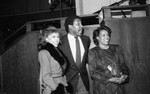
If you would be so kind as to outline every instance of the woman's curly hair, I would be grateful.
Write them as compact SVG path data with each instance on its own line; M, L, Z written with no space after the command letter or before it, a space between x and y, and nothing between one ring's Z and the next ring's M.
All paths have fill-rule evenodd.
M95 45L99 45L99 42L97 38L102 30L106 30L108 32L109 38L111 36L111 32L112 32L110 28L105 25L102 25L93 31L93 41Z

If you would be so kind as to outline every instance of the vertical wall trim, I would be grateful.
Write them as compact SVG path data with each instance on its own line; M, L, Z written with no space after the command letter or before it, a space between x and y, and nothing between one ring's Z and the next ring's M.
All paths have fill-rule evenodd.
M0 56L0 82L1 88L0 92L3 92L3 77L2 72L3 74L2 69L2 56Z
M76 4L76 15L83 15L83 0L75 0Z

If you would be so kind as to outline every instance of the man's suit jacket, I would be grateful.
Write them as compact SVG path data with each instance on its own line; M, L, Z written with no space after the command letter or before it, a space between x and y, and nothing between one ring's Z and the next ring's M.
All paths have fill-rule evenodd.
M76 64L72 55L72 54L69 42L67 35L65 35L61 37L62 45L61 43L60 47L62 51L68 59L69 63L67 72L66 74L67 80L72 86L74 90L77 88L78 79L79 75L79 73L85 86L88 92L89 90L89 86L88 73L86 68L86 64L88 61L88 52L90 44L90 38L87 36L83 35L81 36L81 40L83 44L85 51L83 57L83 58L80 65L76 65Z

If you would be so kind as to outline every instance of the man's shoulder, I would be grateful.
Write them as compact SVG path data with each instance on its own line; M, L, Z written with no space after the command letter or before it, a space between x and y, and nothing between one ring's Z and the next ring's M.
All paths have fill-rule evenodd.
M86 35L82 35L81 38L86 40L90 40L90 37Z
M63 35L59 38L62 40L66 39L67 38L67 34L65 35Z
M82 37L88 38L90 37L86 35L82 35Z
M60 37L63 38L67 37L67 34L63 35Z

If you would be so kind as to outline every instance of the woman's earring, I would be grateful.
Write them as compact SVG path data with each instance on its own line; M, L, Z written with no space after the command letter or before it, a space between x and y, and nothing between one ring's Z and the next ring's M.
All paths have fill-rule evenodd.
M48 41L47 37L45 40Z
M99 38L100 37L96 37L97 41Z

